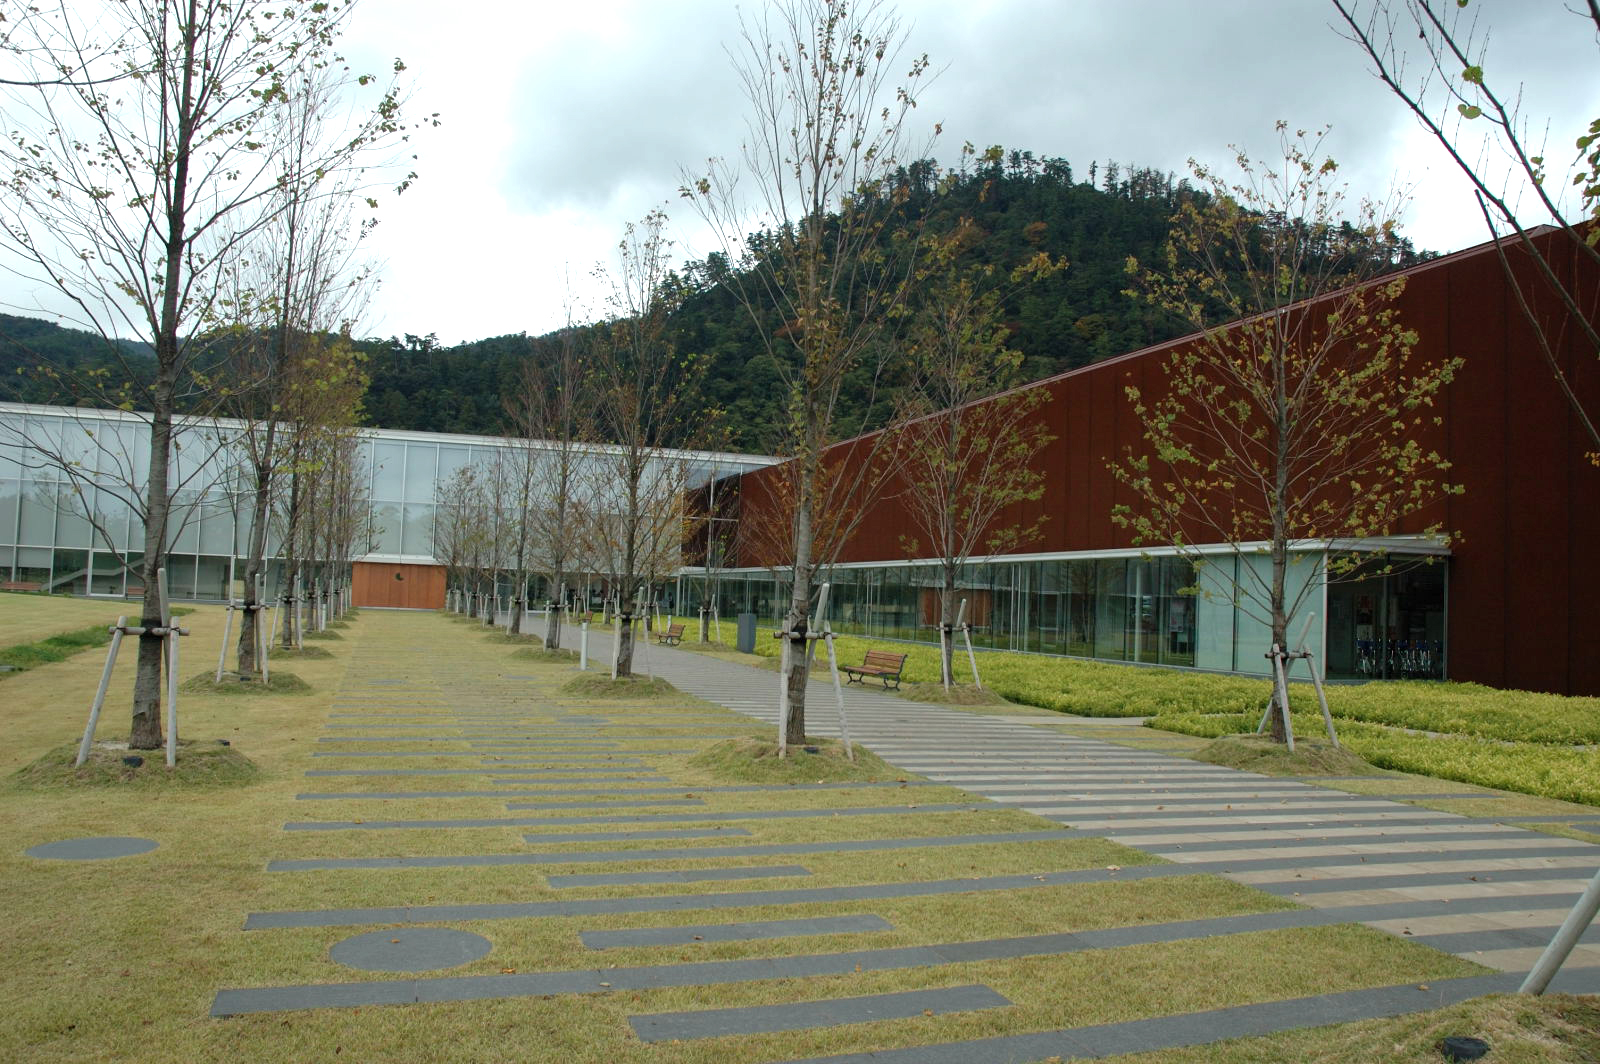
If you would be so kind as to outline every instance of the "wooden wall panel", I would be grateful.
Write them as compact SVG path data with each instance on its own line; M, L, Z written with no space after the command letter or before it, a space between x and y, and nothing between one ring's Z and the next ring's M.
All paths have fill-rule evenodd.
M371 562L355 562L352 568L352 600L356 607L368 607L427 610L444 608L445 600L445 572L443 566Z

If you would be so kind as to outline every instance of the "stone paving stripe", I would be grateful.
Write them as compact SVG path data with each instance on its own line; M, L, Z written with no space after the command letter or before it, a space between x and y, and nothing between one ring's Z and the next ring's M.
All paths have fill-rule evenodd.
M36 845L25 850L26 855L34 858L54 860L105 860L139 855L155 850L159 844L154 840L136 837L82 837Z
M1089 883L1199 874L1189 866L1174 864L1127 866L1114 871L1100 868L947 880L645 897L583 899L562 901L378 907L324 910L255 912L247 915L244 930L432 922L458 920L482 920L714 910L794 904L849 902L1034 888L1076 883Z
M1141 848L1164 856L1174 852L1196 853L1242 849L1261 850L1295 849L1322 845L1369 846L1434 842L1446 847L1458 841L1503 840L1510 838L1523 839L1524 835L1509 828L1454 831L1447 833L1435 831L1382 833L1360 836L1334 836L1320 839L1311 831L1275 838L1260 838L1244 840L1201 841L1178 844L1148 844Z
M333 910L259 912L246 915L245 930L390 923L707 910L776 905L823 903L1023 889L1077 883L1140 880L1149 878L1306 868L1306 857L1277 857L1098 868L960 879L836 887L616 899L589 899L576 901L423 906ZM1578 843L1579 848L1493 849L1450 853L1450 860L1476 859L1487 860L1590 856L1592 844ZM1418 863L1417 853L1398 852L1340 856L1343 864Z
M420 927L396 929L366 933L343 940L330 948L330 958L339 964L367 971L408 972L428 971L457 967L487 955L492 950L492 943L482 936L453 929Z
M598 886L659 884L809 876L812 872L802 866L788 865L784 866L744 866L731 868L598 874L573 874L551 875L546 877L549 886L556 889Z
M640 1040L649 1043L817 1028L1009 1006L1012 1002L985 985L973 985L776 1005L629 1016L629 1021Z
M875 913L854 915L716 924L581 931L579 937L585 947L596 950L674 945L689 945L695 942L743 941L829 934L864 933L892 930L894 925Z
M390 757L404 757L422 759L445 757L485 757L490 751L476 749L447 751L431 750L407 751L315 751L310 756L319 758L332 757L357 758ZM613 754L564 754L547 757L532 757L498 758L494 760L505 762L517 762L600 761L613 759ZM509 751L521 755L525 751Z
M269 861L265 869L270 872L463 867L493 867L576 862L564 862L551 860L560 855L546 854L511 853L451 856L443 855L427 855L387 857L310 859L280 859ZM560 842L605 841L612 839L637 839L643 841L653 839L726 836L748 836L748 832L735 828L676 831L671 829L656 831L575 833L570 835L538 836L542 841Z
M672 786L602 787L575 788L563 786L568 781L553 781L551 786L542 786L539 791L519 792L506 790L472 791L319 792L296 794L296 800L374 799L388 800L469 797L496 797L511 798L571 795L676 793L685 795L711 793L747 793L894 788L937 785L926 781L888 782L697 786L691 785ZM630 777L617 777L618 782L632 782ZM525 781L513 781L514 785L528 786Z
M1193 1046L1330 1024L1399 1016L1437 1009L1486 994L1515 991L1524 975L1517 973L1498 973L1430 982L1426 991L1414 984L1351 991L1110 1024L899 1049L792 1060L784 1064L1005 1064L1046 1059L1085 1060ZM1561 990L1570 993L1600 987L1600 969L1573 972Z
M1414 941L1445 952L1469 955L1474 952L1507 949L1544 949L1556 934L1559 925L1552 924L1547 926L1497 929L1477 929L1466 931L1408 936ZM1578 942L1588 944L1600 943L1600 927L1591 926L1579 937Z
M1266 881L1253 881L1248 885L1281 896L1372 890L1383 890L1458 884L1467 887L1477 884L1503 885L1551 880L1585 879L1587 871L1581 867L1556 867L1552 868L1522 868L1489 872L1435 872L1400 874L1381 876L1332 876L1316 879L1300 878Z
M1269 930L1332 925L1349 921L1348 913L1385 906L1363 906L1346 909L1305 909L1065 933L833 953L509 975L283 987L219 991L213 1003L212 1016L321 1007L345 1007L406 1001L451 1001L688 986L708 986L756 980L787 979L941 966L949 964L1063 954ZM463 914L436 917L453 920L485 918ZM634 899L589 899L591 903Z
M574 747L603 749L615 746L621 739L606 740L594 739L579 741L564 739L538 738L521 734L503 733L488 735L484 734L448 736L409 735L361 736L324 736L317 739L318 743L395 742L504 742L537 743Z
M365 830L497 827L538 825L549 821L536 818L512 818L475 818L424 820L300 821L284 823L283 831ZM558 809L612 809L617 808L702 806L705 800L696 798L622 799L607 801L586 801L523 803L523 808Z
M1547 815L1545 816L1530 816L1496 817L1499 822L1507 823L1589 824L1600 823L1600 815L1594 816L1579 815L1575 816Z
M528 777L552 775L566 778L557 782L576 782L618 780L656 780L665 778L658 774L641 772L627 775L593 775L589 769L532 769L520 770L474 768L470 769L360 769L338 770L308 770L303 774L308 777L362 777L409 776L476 775L502 777L518 781Z
M659 850L632 850L489 855L304 859L270 861L267 871L306 871L420 867L444 867L489 865L601 863L635 861L712 859L724 857L884 851L969 845L1029 843L1085 837L1078 832L1046 831L866 840L793 843L755 844L745 846L687 847ZM583 836L524 835L525 840L533 845L579 839ZM649 832L630 833L594 833L591 837L602 839L650 836ZM713 835L748 834L742 831L718 830L703 833Z

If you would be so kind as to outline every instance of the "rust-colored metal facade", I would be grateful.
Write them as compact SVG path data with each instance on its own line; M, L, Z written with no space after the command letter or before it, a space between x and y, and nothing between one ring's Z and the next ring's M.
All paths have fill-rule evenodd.
M1587 454L1587 438L1557 385L1493 245L1482 245L1412 268L1398 305L1403 322L1420 335L1416 353L1424 361L1459 355L1465 363L1438 406L1443 423L1422 441L1452 462L1449 479L1465 488L1396 532L1416 531L1436 521L1456 535L1449 568L1448 645L1451 678L1499 687L1600 695L1600 468ZM1041 537L1028 552L1074 552L1133 547L1131 532L1112 522L1114 506L1137 502L1111 472L1111 463L1130 449L1143 450L1142 430L1125 392L1129 384L1153 395L1162 385L1164 360L1187 341L1180 339L1034 383L1052 396L1040 409L1056 437L1036 460L1047 476L1043 496L1000 517L1002 526L1046 516ZM1550 335L1570 384L1590 414L1600 412L1600 361L1536 277L1528 257L1512 247L1507 255L1521 288ZM838 554L841 562L901 561L908 557L901 540L911 525L891 483ZM1600 272L1551 233L1538 238L1567 277L1590 322L1600 322ZM771 526L780 466L741 477L742 527ZM745 540L732 566L761 566L775 561ZM861 440L839 446L861 454Z

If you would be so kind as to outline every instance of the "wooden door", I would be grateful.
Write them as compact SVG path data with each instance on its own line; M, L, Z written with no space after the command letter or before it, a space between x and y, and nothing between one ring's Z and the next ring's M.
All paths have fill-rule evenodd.
M352 581L353 604L358 607L409 609L438 609L444 607L445 589L445 573L442 566L372 562L358 562L353 564Z

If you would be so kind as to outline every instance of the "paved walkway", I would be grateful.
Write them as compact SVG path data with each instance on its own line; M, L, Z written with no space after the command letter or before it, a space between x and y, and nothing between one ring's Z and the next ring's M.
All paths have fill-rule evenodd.
M850 736L885 759L917 773L1203 871L1213 872L1318 908L1373 907L1365 923L1505 971L1529 970L1600 864L1600 846L1538 833L1493 819L1440 812L1390 798L1356 795L1298 780L1269 777L1127 746L1067 735L1043 726L1054 718L991 715L914 702L854 685L844 690ZM695 695L777 725L777 675L679 649L651 646L649 664L654 672ZM831 681L813 680L808 691L807 725L811 735L838 735L836 701ZM1566 963L1569 969L1600 969L1600 927L1594 927ZM1437 799L1451 792L1443 781L1425 796ZM603 661L610 645L602 635L595 641Z
M1600 848L1500 823L1221 768L1039 727L1059 718L968 713L851 687L846 699L852 737L901 767L1060 823L1060 828L927 835L911 829L865 840L829 829L862 815L890 825L973 807L943 799L907 803L895 784L782 786L796 798L767 808L739 807L737 795L776 789L754 785L676 787L662 758L741 729L726 715L600 703L556 695L557 678L521 675L501 649L457 625L425 616L375 616L363 624L382 637L359 641L324 734L309 744L305 818L285 823L285 844L315 847L268 864L275 876L352 875L364 870L523 867L544 878L540 899L421 905L400 882L375 878L361 894L385 901L368 907L247 913L243 934L333 928L332 961L399 977L219 990L212 1015L693 987L917 969L939 983L949 966L1362 922L1500 969L1502 973L1325 994L1124 1022L826 1058L833 1063L1000 1064L1054 1057L1086 1059L1428 1009L1513 988L1600 859ZM803 935L871 934L889 925L860 906L908 898L1026 891L1061 884L1127 882L1204 873L1223 875L1304 904L1302 908L1088 930L835 952L806 952ZM777 953L740 959L457 975L445 970L490 954L497 922L600 915L696 913L694 925L580 932L589 950L797 937ZM1006 1008L1013 1004L993 988L975 984L762 1006L648 1013L627 1017L641 1042L674 1041ZM1106 836L1172 862L941 879L841 883L776 858L998 844L1020 846ZM685 691L775 724L776 674L679 650L649 646L648 667ZM1600 993L1600 943L1590 936L1555 989ZM345 839L429 839L458 853L339 853ZM838 904L824 915L717 923L719 910ZM809 697L812 734L836 732L832 684L815 683ZM528 827L525 852L491 853L469 840ZM496 804L506 815L440 816L442 799ZM762 841L763 824L801 825L806 841ZM384 819L360 816L360 801L383 801ZM609 643L595 632L590 651L605 662ZM468 922L484 934L440 926ZM643 870L605 871L624 861Z

